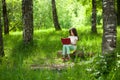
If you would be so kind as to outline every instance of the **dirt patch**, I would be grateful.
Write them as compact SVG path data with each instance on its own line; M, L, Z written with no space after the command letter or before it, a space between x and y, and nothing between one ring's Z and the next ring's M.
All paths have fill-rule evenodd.
M65 69L69 67L73 67L74 65L74 63L72 62L64 62L65 63L61 62L63 63L60 63L56 64L58 63L46 64L41 65L43 64L31 64L30 67L32 70L36 70L41 69L39 70L43 69L56 70L60 70Z

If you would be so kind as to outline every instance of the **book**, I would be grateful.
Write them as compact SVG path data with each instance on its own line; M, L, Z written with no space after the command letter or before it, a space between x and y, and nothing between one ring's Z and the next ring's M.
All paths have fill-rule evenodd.
M70 38L61 38L62 45L63 44L67 44L65 45L71 44L71 42Z

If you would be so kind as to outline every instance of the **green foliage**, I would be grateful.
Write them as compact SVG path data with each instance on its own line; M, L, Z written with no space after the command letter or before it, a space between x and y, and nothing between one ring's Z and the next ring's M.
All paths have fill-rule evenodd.
M56 4L58 16L59 21L61 28L69 28L73 26L82 26L91 25L91 2L92 4L91 0L83 1L85 0L56 0ZM36 29L43 28L41 29L46 29L50 28L54 26L53 23L52 13L51 0L34 0L33 3L33 8L34 28ZM21 30L22 30L22 5L21 0L8 0L6 1L7 5L8 17L9 18L10 30L14 31ZM98 7L97 10L98 18L97 16L97 21L98 25L101 24L101 16L102 18L101 14L102 10L101 12L101 7ZM99 4L99 0L97 2L98 6L100 6Z
M56 4L58 16L59 21L61 28L68 28L72 26L80 26L89 25L91 22L91 5L90 0L84 1L85 0L80 1L76 0L56 0ZM38 29L40 28L47 29L53 27L52 10L51 4L51 0L34 0L33 3L33 8L34 28ZM22 30L22 0L8 0L6 1L7 5L8 17L9 18L10 30L14 31L21 30Z
M86 5L83 6L82 4L82 0L79 4L79 2L76 1L78 0L70 0L72 1L66 0L60 0L59 2L59 0L56 2L58 6L57 8L58 12L59 21L61 25L61 27L66 28L68 28L72 26L82 26L86 24L88 22L90 22L89 19L90 14L87 14L90 12L91 8L90 6Z
M52 15L52 9L51 4L51 0L35 0L34 3L33 7L34 11L34 26L37 28L51 28L49 27L53 26Z
M119 50L118 51L117 49L119 49L119 45L118 47L117 45L116 52L115 50L113 53L100 55L94 58L93 63L90 65L92 65L90 69L89 67L90 70L89 71L92 75L93 76L97 79L102 80L116 80L120 78L119 76L120 74L118 73L120 68L120 61L119 63L120 59L120 55L118 54L119 52ZM119 42L118 40L117 44Z
M55 80L64 79L62 80L69 79L76 79L82 77L83 79L87 79L90 77L87 77L88 75L85 69L85 66L79 65L73 68L69 68L59 72L60 71L42 70L34 71L30 69L30 65L34 64L45 65L53 63L55 64L62 63L62 61L55 61L54 58L56 58L56 54L58 50L61 50L62 46L61 41L60 43L60 38L62 37L66 37L69 35L68 30L58 31L57 32L52 29L47 29L49 30L45 30L35 31L34 36L34 43L29 44L26 46L23 44L22 39L22 32L16 32L12 33L9 35L4 36L5 57L3 58L2 63L0 69L0 78L3 80L9 79L10 80L16 80L20 79L21 80L26 79L24 80L41 79L47 79L51 80L51 79ZM80 43L78 49L81 49L80 45L81 46L83 46L82 44L84 37L85 39L85 35L87 36L89 33L89 32L84 35L83 36L85 30L79 29L78 30L80 38L81 44ZM83 45L85 46L83 47L87 47L87 45ZM87 50L88 52L90 48L88 48ZM90 36L86 37L88 38L89 37L90 39ZM75 73L74 75L72 74ZM6 77L4 76L7 75ZM80 34L81 32L81 36ZM86 77L84 77L85 75Z
M98 10L102 9L102 1L100 0L96 0L97 4L97 8Z
M9 25L10 29L10 30L17 31L18 30L22 30L22 10L21 5L22 7L21 0L16 0L18 1L14 0L6 0L7 9L8 13L9 24L10 26Z
M97 74L97 77L101 78L101 77L105 79L107 79L107 77L111 71L115 69L116 65L116 54L114 53L110 53L112 54L107 54L103 56L100 57L100 59L97 63L98 66L97 67L99 74ZM109 75L109 77L110 77L110 76ZM109 79L108 78L108 80L109 80Z
M69 34L67 29L63 29L62 31L55 31L54 29L40 30L35 30L34 34L34 38L33 43L27 44L29 45L24 45L22 39L22 32L14 32L9 35L4 36L4 44L5 56L2 58L0 58L2 62L0 64L0 79L3 80L47 80L45 79L52 80L80 80L78 79L85 80L96 80L101 79L99 80L104 80L104 78L107 71L107 75L106 80L112 79L113 80L119 79L120 74L119 73L120 66L119 57L117 57L117 61L115 65L113 65L115 60L114 59L116 58L108 56L104 57L99 57L101 54L101 45L102 29L100 26L98 29L99 33L97 34L95 34L91 33L90 28L91 27L80 27L82 28L77 28L80 40L79 39L78 46L78 50L83 50L85 55L85 59L83 59L79 58L75 63L72 61L68 61L70 62L63 63L61 59L56 56L57 51L62 49L62 45L59 38L68 36ZM74 66L73 67L69 66L68 68L62 69L37 69L35 70L31 69L31 65L33 65L33 64L41 66L45 66L47 65L51 66L51 64L74 64ZM88 52L93 52L95 56L91 57L87 56ZM116 51L116 53L119 53L119 51ZM119 47L116 48L119 49Z
M0 18L1 16L1 15L2 11L1 13L2 7L2 1L0 1Z

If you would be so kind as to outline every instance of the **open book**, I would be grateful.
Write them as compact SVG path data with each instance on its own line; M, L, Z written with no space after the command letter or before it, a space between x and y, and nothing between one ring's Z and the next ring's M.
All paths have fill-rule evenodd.
M61 38L62 45L63 44L71 44L71 42L70 38Z

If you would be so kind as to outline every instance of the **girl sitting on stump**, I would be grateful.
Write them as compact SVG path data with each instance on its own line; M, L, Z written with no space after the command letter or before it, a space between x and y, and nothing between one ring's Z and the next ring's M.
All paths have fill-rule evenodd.
M71 43L69 44L63 44L62 52L63 58L62 58L65 62L65 60L69 60L70 58L70 53L71 51L75 51L77 49L77 45L76 44L78 40L78 36L76 28L73 28L69 29L69 33L71 35L67 37L70 38ZM67 54L67 57L64 56Z

